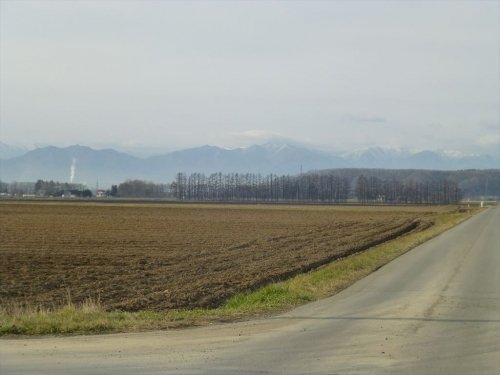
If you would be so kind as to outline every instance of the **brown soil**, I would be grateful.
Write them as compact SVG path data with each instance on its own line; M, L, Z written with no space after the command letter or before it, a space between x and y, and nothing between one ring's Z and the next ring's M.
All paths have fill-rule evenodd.
M81 302L89 297L99 299L105 308L127 310L208 307L216 306L234 294L255 288L270 281L312 269L330 261L419 228L423 222L428 222L437 209L409 208L347 208L331 207L213 206L133 204L125 205L83 204L24 204L0 203L0 302L1 306L24 305L50 308L60 306L68 302L68 295L73 303Z

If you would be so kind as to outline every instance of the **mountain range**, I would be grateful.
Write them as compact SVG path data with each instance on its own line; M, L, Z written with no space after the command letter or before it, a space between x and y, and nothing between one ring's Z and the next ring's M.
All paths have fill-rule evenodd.
M9 145L2 142L0 142L0 159L6 159L23 155L24 154L29 151L28 149L12 145Z
M500 168L500 161L490 156L468 155L457 153L428 151L412 152L404 150L373 148L342 154L334 154L295 144L276 142L242 148L228 149L215 146L203 146L142 158L112 149L102 149L98 150L85 146L76 145L63 148L51 146L39 148L19 154L22 150L14 148L14 157L4 157L7 153L3 151L0 161L0 180L6 182L19 181L54 180L64 182L77 182L92 186L98 182L103 188L130 179L142 179L158 182L171 182L177 172L191 173L198 172L206 174L220 172L295 174L312 170L340 168L380 168L403 169L453 170L472 169L493 169ZM8 150L8 145L2 144L1 150Z

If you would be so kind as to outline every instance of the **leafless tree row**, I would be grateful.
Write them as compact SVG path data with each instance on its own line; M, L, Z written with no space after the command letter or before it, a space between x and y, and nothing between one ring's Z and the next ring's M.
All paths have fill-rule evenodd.
M361 174L351 182L347 177L323 171L324 172L311 172L295 176L283 175L279 176L273 174L262 176L257 174L215 173L208 176L196 172L188 176L179 172L170 187L171 196L179 200L216 201L306 201L344 203L349 199L357 199L360 203L381 202L389 203L442 204L458 203L461 198L461 193L457 183L447 179L438 179L430 181L419 181L399 179L395 177L386 180L376 177L365 177Z
M200 173L194 173L188 176L182 173L178 173L175 180L171 185L172 196L179 200L222 201L286 201L295 200L308 201L312 200L317 201L344 202L348 199L349 189L349 180L333 175L319 175L307 174L296 176L270 174L265 176L259 174L215 173L208 176Z

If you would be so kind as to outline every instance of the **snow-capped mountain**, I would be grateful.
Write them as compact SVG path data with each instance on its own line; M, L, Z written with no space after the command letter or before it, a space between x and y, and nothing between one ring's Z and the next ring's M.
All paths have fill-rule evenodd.
M448 150L444 151L432 151L428 150L416 151L412 151L408 149L387 149L375 147L342 154L342 157L349 163L351 167L364 168L383 168L406 169L458 170L463 169L483 169L500 168L500 161L488 155L467 154L459 151Z
M35 181L39 179L66 181L73 175L74 182L86 183L92 186L98 181L104 186L119 183L127 179L144 179L159 182L171 182L177 172L191 173L196 172L208 174L218 172L296 174L312 170L344 168L424 169L431 170L500 169L500 161L490 156L470 155L450 151L440 152L426 150L415 152L405 149L370 148L338 155L295 144L273 141L264 144L232 149L206 145L144 158L137 157L111 149L97 150L84 146L73 146L62 148L52 146L34 149L20 156L0 160L0 180L9 182L14 181Z

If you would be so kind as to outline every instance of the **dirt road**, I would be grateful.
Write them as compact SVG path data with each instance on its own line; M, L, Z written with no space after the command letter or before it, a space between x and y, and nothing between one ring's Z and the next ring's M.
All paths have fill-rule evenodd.
M0 340L0 374L9 374L288 374L500 374L500 208L492 208L404 255L334 297L304 306L284 315L249 322L217 325L203 328L164 332L75 337Z

